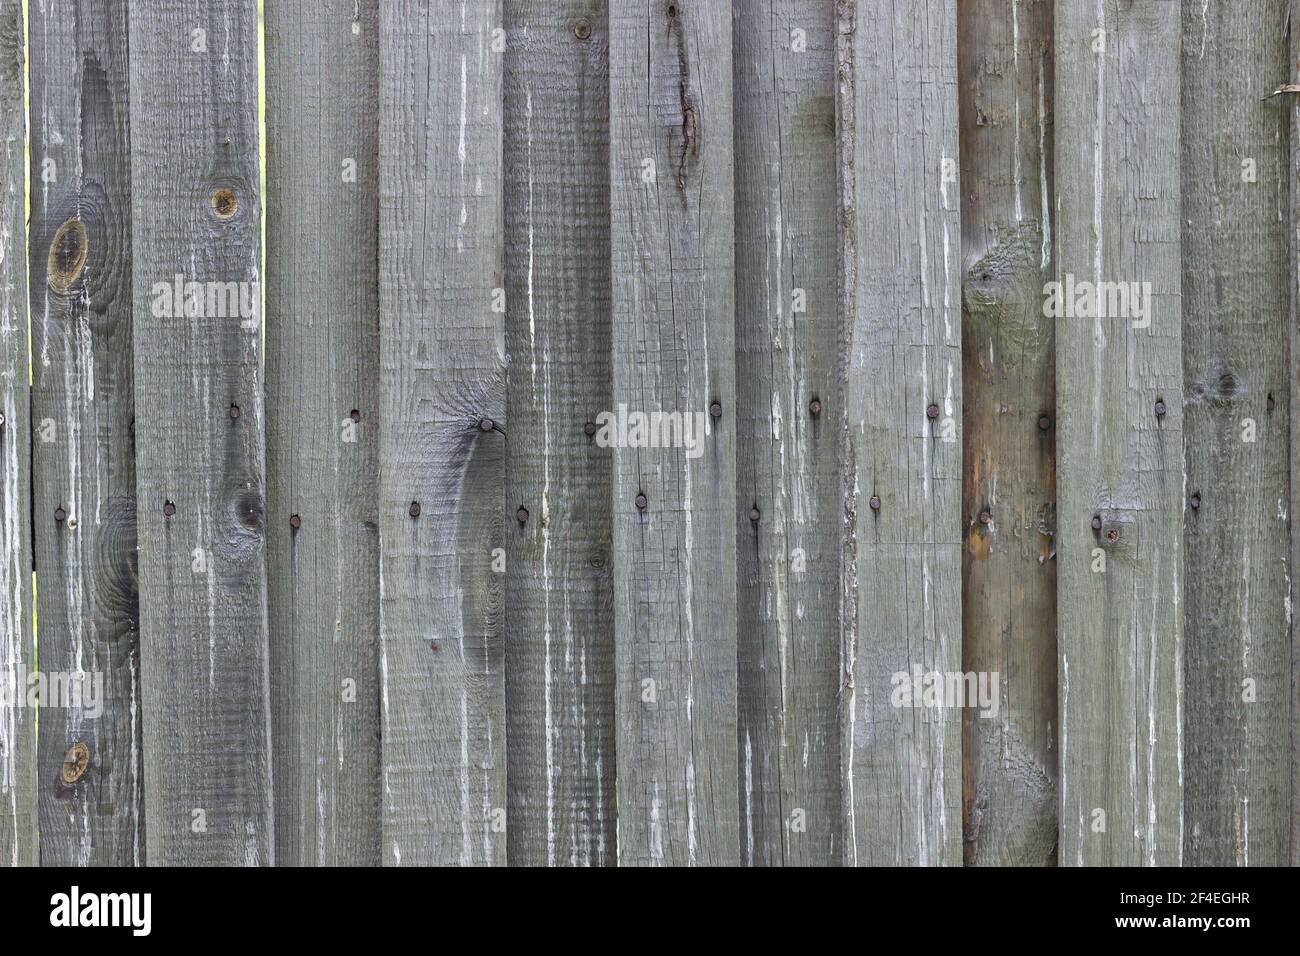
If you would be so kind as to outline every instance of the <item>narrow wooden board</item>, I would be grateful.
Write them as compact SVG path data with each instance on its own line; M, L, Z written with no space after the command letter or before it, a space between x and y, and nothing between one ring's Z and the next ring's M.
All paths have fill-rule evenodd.
M960 865L961 861L961 700L924 707L923 687L961 671L961 300L956 9L954 0L897 6L882 0L840 0L837 9L837 97L842 230L840 273L842 327L835 412L841 435L843 639L842 734L846 862L853 865Z
M378 435L378 121L379 45L377 0L278 0L265 8L267 241L267 390L268 578L275 768L277 861L282 865L378 865L380 858Z
M151 865L264 865L274 863L266 590L261 289L261 211L258 152L258 3L238 0L197 7L182 0L135 0L130 5L130 102L137 474L147 862ZM203 296L187 295L187 283L202 283Z
M1078 305L1057 318L1058 559L1060 803L1059 862L1063 865L1175 865L1181 860L1183 836L1183 516L1184 508L1180 197L1180 21L1178 4L1152 0L1058 0L1054 6L1057 281L1064 283L1059 300ZM1114 285L1100 310L1078 292L1081 283L1138 283L1126 306Z
M30 4L31 147L31 216L30 270L32 289L35 557L39 582L40 662L43 673L79 680L81 699L50 700L41 710L40 759L41 860L44 865L141 865L144 853L143 784L137 565L132 328L132 282L127 7L75 0L37 0Z
M501 617L502 576L493 566L500 547L505 418L502 314L493 308L502 284L501 78L502 74L501 13L496 1L465 5L451 15L430 0L399 0L380 8L380 402L381 666L383 729L383 862L390 865L495 864L505 862L505 722Z

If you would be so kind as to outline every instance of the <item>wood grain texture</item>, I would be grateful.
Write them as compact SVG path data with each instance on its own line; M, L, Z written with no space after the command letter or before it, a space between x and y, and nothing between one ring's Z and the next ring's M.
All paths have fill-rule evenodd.
M1057 707L1054 390L1054 320L1042 315L1042 289L1052 277L1052 6L1043 0L980 0L958 4L961 127L963 406L963 528L965 536L963 592L963 672L999 674L998 712L983 718L973 708L965 712L963 743L963 827L967 865L1044 865L1054 861L1057 833L1056 711Z
M501 53L492 46L502 18L499 3L468 3L452 13L427 0L404 0L380 6L380 154L380 528L382 547L383 860L385 864L500 864L505 860L505 763L501 577L493 568L494 550L501 547L504 381L501 314L493 310L494 291L502 285Z
M1289 766L1291 650L1287 604L1275 597L1288 592L1290 571L1288 377L1285 324L1277 319L1288 311L1286 199L1286 108L1279 100L1260 101L1287 73L1286 0L1243 5L1214 0L1203 5L1185 4L1182 19L1182 234L1184 429L1187 493L1199 496L1199 508L1185 513L1185 862L1190 865L1284 865L1288 862L1291 803Z
M726 5L693 0L615 0L610 7L610 167L613 293L613 401L633 413L683 413L693 425L695 451L683 446L684 430L674 447L613 447L614 578L617 671L619 859L629 865L735 864L740 861L737 752L736 437L732 65L731 17Z
M332 0L326 2L275 2L266 7L267 359L268 587L272 666L277 858L282 865L378 865L380 858L378 427L379 332L378 325L378 3Z
M610 576L611 454L583 430L611 405L609 141L609 35L606 3L508 0L505 101L505 207L508 383L506 489L508 563L506 573L509 824L509 860L519 865L608 865L616 862L613 584Z
M29 401L25 185L26 143L24 38L23 9L20 0L0 0L0 414L4 417L0 429L0 866L32 866L38 862L35 710L26 706L27 676L34 670L36 661L32 630L32 569L30 511L30 460Z
M1300 378L1300 97L1288 96L1285 102L1288 118L1287 138L1288 156L1286 211L1289 314L1286 326L1288 393L1289 452L1288 459L1289 480L1288 515L1300 515L1300 388L1289 387ZM1284 600L1289 606L1288 631L1292 651L1291 670L1290 798L1291 806L1287 861L1290 866L1300 866L1300 813L1294 812L1300 805L1300 734L1296 725L1300 722L1300 617L1293 612L1300 603L1300 575L1291 572ZM1289 62L1286 77L1290 84L1300 84L1300 0L1290 0L1284 30L1288 42ZM1300 568L1300 538L1293 517L1290 540L1290 569Z
M1180 862L1183 837L1183 515L1180 200L1179 4L1152 0L1056 0L1054 34L1057 279L1094 283L1151 283L1146 309L1108 297L1103 309L1080 309L1057 319L1058 565L1061 865L1170 865Z
M901 706L900 681L913 682L914 667L927 674L961 671L961 423L960 198L957 171L958 122L956 14L954 0L937 0L897 7L881 0L841 0L837 9L837 59L842 227L840 278L843 314L836 403L842 443L843 650L842 729L846 862L854 865L961 864L961 712L953 701L935 707Z
M136 521L132 321L127 7L80 0L38 0L30 4L31 109L31 243L33 375L35 557L39 579L40 656L42 672L84 676L85 703L42 706L40 744L41 860L46 865L140 865L144 851ZM89 767L69 784L63 765L78 743L88 748Z
M256 0L223 0L197 8L181 0L130 3L131 148L138 516L147 852L149 865L270 864L274 862L265 566L264 427L260 306L260 216L257 95L258 13ZM172 285L204 282L204 296L181 295L190 308L175 309Z
M836 227L833 3L828 0L761 0L733 4L736 258L738 676L741 840L744 861L750 865L829 865L842 861L842 822L838 714L838 497L836 432L831 423L838 324L835 270ZM753 506L761 511L758 523L750 519Z

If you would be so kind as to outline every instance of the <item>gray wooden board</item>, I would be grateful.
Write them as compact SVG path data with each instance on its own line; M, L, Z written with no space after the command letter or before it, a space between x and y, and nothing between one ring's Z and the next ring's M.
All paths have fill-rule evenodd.
M197 7L181 0L130 3L130 101L137 473L147 861L151 865L272 864L274 859L265 566L264 442L258 144L258 12L256 0L226 0ZM175 294L174 285L202 282L202 295Z
M1057 705L1054 390L1054 320L1042 315L1043 285L1052 278L1052 5L1044 0L979 0L958 5L961 122L964 468L963 672L998 675L997 710L982 718L977 708L965 711L963 748L965 861L972 865L1045 865L1054 861L1057 835Z
M1060 828L1059 861L1062 865L1172 865L1181 861L1183 837L1183 525L1184 496L1180 272L1180 22L1177 4L1154 0L1059 0L1055 5L1055 155L1057 280L1077 284L1059 298L1083 306L1057 317L1058 577ZM1099 310L1077 288L1080 283L1138 283L1126 306L1114 285Z
M36 0L29 5L31 101L31 246L33 365L33 480L41 671L79 681L80 699L52 692L41 712L39 776L42 864L136 866L144 861L143 795L136 532L133 361L131 328L132 290L127 7L83 0Z
M610 164L613 294L613 399L616 411L684 416L675 437L655 428L660 446L611 448L617 681L619 861L632 865L734 864L740 862L737 751L736 432L731 17L725 4L683 0L652 4L615 0L610 9Z
M0 0L0 414L4 417L0 429L0 866L30 866L38 862L35 709L27 707L27 676L36 668L32 628L32 572L30 510L30 451L25 190L26 140L24 94L24 32L22 4L17 0Z
M383 863L390 865L499 864L505 860L505 762L501 576L492 566L500 546L505 419L502 316L493 304L502 282L501 80L500 9L496 2L468 4L451 17L429 0L403 0L381 5L379 115L380 473Z
M613 585L611 578L611 450L598 446L584 428L611 406L609 134L609 32L606 3L507 1L504 157L508 382L506 458L506 577L509 822L509 861L520 865L603 865L616 863Z
M376 865L380 862L378 437L378 162L379 4L374 0L279 0L265 9L267 238L267 392L268 582L272 672L277 858L282 865Z
M838 714L838 496L836 432L831 425L837 338L835 144L833 59L835 38L832 0L758 0L733 4L736 266L738 672L741 842L744 861L750 865L827 865L841 862L842 824Z
M1285 600L1290 570L1289 446L1290 426L1285 324L1277 319L1288 311L1286 194L1286 104L1281 98L1260 100L1287 75L1286 0L1247 4L1214 1L1184 5L1182 28L1182 232L1184 431L1187 491L1199 497L1199 508L1185 512L1185 862L1190 865L1285 865L1288 860L1291 802L1289 766L1291 647Z
M961 861L961 702L911 693L961 670L961 296L956 9L953 0L895 6L882 0L841 0L838 7L837 74L842 220L841 299L842 319L836 409L841 438L843 606L842 772L844 777L845 861L854 865L959 865Z

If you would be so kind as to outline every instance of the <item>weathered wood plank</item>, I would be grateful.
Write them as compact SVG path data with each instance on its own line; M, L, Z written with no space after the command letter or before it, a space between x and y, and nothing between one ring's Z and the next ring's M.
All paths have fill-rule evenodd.
M1286 329L1288 386L1287 403L1290 442L1288 458L1289 484L1288 513L1292 518L1290 549L1290 572L1284 599L1288 607L1288 632L1292 651L1291 668L1290 798L1291 802L1288 861L1290 866L1300 866L1300 801L1300 734L1297 727L1300 719L1300 621L1294 609L1300 606L1300 575L1293 570L1300 567L1300 538L1294 518L1300 511L1300 389L1291 384L1300 381L1300 97L1287 96L1288 124L1288 160L1286 210L1289 313ZM1285 23L1290 63L1284 76L1290 84L1300 84L1300 0L1290 0Z
M1184 6L1182 22L1182 237L1184 421L1187 490L1200 504L1187 511L1185 533L1185 861L1190 865L1285 865L1288 861L1291 808L1289 763L1291 651L1287 604L1276 596L1288 593L1290 535L1288 498L1289 388L1285 324L1276 318L1288 312L1287 227L1282 216L1287 158L1285 103L1260 100L1287 76L1286 0L1247 4L1213 0Z
M740 797L742 856L749 865L826 865L842 861L842 816L838 718L838 496L836 434L831 422L838 325L834 274L836 230L833 3L828 0L757 0L733 5L735 148L738 597ZM751 521L750 507L759 508L760 522Z
M41 709L40 757L41 861L47 865L140 865L144 852L136 531L131 255L127 7L82 0L38 0L30 4L32 221L29 271L33 279L33 478L41 669L47 674L84 675L81 701L51 700ZM77 762L83 747L87 767Z
M270 864L274 859L264 542L264 421L261 366L260 233L257 96L258 12L256 0L226 0L197 7L181 0L152 0L130 3L130 102L138 515L147 859L150 865Z
M1054 412L1054 320L1042 315L1042 290L1051 277L1052 7L1044 0L978 0L958 4L962 207L964 479L963 671L998 676L997 710L983 717L978 709L966 710L963 740L965 861L972 865L1044 865L1053 862L1057 836L1057 701Z
M506 273L509 435L506 466L508 564L506 573L509 824L509 862L533 865L600 865L616 863L613 588L610 576L611 454L585 433L585 425L611 406L609 192L609 35L606 3L509 0L505 7L507 40L504 115Z
M505 764L500 577L493 565L501 540L504 384L501 314L493 309L502 274L501 94L502 58L493 33L502 26L499 2L472 3L451 14L427 0L400 0L380 6L380 421L382 581L383 859L386 864L495 864L504 862Z
M736 430L731 18L725 4L678 0L651 4L614 0L610 13L610 161L613 291L613 400L630 414L677 414L683 426L668 447L613 448L614 578L617 670L619 857L626 864L734 864L740 862L737 753Z
M30 447L25 192L26 126L23 4L18 0L0 0L0 293L0 561L0 866L34 865L38 862L35 710L27 707L27 679L36 662L32 630L32 573L30 507Z
M378 279L378 3L374 0L281 0L266 6L267 378L268 582L273 699L277 860L282 865L378 865L380 858L379 690L378 405L375 385L379 378Z
M1057 0L1054 10L1057 277L1071 306L1057 319L1058 571L1060 754L1060 862L1064 865L1170 865L1180 861L1182 844L1183 501L1179 177L1180 120L1178 4L1153 0ZM1099 309L1077 291L1081 283L1139 283L1135 296L1106 295Z
M949 0L895 6L880 0L839 0L837 60L842 230L840 285L843 311L836 404L842 443L843 650L842 729L846 863L869 865L894 864L959 865L962 859L961 826L960 702L928 707L902 696L915 674L958 673L961 660L961 401L960 222L957 174L958 105L955 3Z

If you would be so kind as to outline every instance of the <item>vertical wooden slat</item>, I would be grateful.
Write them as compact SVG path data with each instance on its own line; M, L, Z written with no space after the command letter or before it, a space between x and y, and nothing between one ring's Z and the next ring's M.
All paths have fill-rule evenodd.
M1179 179L1180 119L1179 66L1180 4L1153 0L1057 0L1055 7L1055 133L1058 281L1075 283L1071 304L1085 304L1057 318L1060 832L1059 861L1064 865L1170 865L1180 861L1182 842L1183 501ZM1128 308L1107 296L1099 317L1078 292L1079 283L1150 283L1151 296L1131 296Z
M998 676L997 710L984 716L975 708L965 711L963 818L966 863L974 865L1045 865L1053 860L1057 834L1056 708L1057 704L1054 412L1054 320L1042 315L1043 287L1052 277L1051 145L1052 16L1050 3L1039 0L980 0L958 4L962 209L964 481L963 671Z
M758 0L733 5L735 130L737 465L740 806L742 855L747 864L822 865L841 862L842 818L838 723L838 500L836 432L832 425L837 326L835 282L836 218L833 59L835 38L832 0ZM752 507L759 508L760 521L751 521Z
M378 4L372 0L289 1L266 6L267 210L267 370L268 578L272 668L277 857L281 865L377 865L380 860L378 617L378 278Z
M738 806L736 594L736 434L731 19L725 5L689 0L615 0L610 9L611 182L613 297L613 400L629 414L681 414L680 446L690 425L693 447L616 447L612 449L617 684L619 861L633 865L735 864L740 861Z
M505 862L505 774L500 575L492 565L501 543L504 391L501 315L494 308L502 272L500 5L496 2L472 3L450 11L426 0L381 4L380 95L380 488L383 757L383 859L386 864L493 864Z
M257 100L258 16L256 0L230 0L198 7L181 0L130 3L130 104L138 516L147 860L150 865L267 864L274 861L264 541L264 450L260 302L260 215ZM203 283L201 298L173 288L180 283Z
M1300 511L1300 389L1291 385L1300 380L1300 96L1287 96L1286 101L1288 116L1287 141L1288 157L1286 209L1289 312L1286 329L1288 390L1289 451L1288 456L1289 489L1287 514L1292 517L1289 554L1291 571L1283 600L1288 606L1288 631L1291 649L1290 744L1289 758L1290 770L1289 792L1292 808L1288 838L1288 864L1300 866L1300 800L1300 650L1300 616L1294 612L1300 604L1300 575L1294 572L1300 565L1300 532L1294 518ZM1290 0L1285 21L1289 63L1285 76L1290 84L1300 84L1300 0Z
M1288 519L1289 390L1285 323L1278 319L1288 312L1286 197L1285 101L1260 101L1287 77L1286 0L1241 4L1214 0L1182 8L1182 237L1184 420L1187 490L1200 504L1185 513L1185 862L1191 865L1286 865L1291 813L1289 766L1291 649L1286 601L1276 599L1288 590L1290 534Z
M32 580L30 509L30 452L25 188L26 142L26 113L24 101L24 32L22 3L17 0L0 0L0 269L0 427L0 866L34 865L38 862L35 710L26 707L28 675L36 668L31 622Z
M506 574L509 821L509 862L527 865L598 865L615 863L614 641L610 569L610 453L583 430L610 406L609 37L606 3L506 0L505 13L507 36L505 102L505 209L508 379L506 489L508 560Z
M37 0L30 5L31 108L31 246L33 365L33 478L41 669L47 674L84 675L83 691L95 695L74 708L65 699L42 708L40 742L41 859L47 865L139 865L144 855L137 569L132 324L127 7L75 0ZM80 771L81 747L89 766Z
M846 861L851 864L961 864L961 713L953 702L930 708L902 689L927 680L920 675L961 671L961 399L960 224L957 167L956 11L953 0L897 5L878 0L840 0L837 57L842 217L842 333L837 420L842 432L844 626L843 753Z

